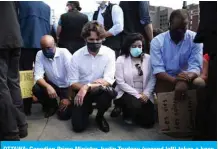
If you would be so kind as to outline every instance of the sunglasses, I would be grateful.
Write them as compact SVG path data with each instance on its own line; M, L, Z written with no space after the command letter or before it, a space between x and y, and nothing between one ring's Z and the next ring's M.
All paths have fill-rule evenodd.
M138 75L141 76L143 75L143 72L140 65L139 64L135 64L135 68L136 67L138 71Z

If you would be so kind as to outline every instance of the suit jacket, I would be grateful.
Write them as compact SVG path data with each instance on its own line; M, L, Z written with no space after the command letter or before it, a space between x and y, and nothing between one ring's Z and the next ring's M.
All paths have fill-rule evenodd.
M24 47L27 48L41 48L40 43L41 38L42 36L50 34L50 11L51 11L49 6L45 3L41 1L20 1L18 2L17 3L17 7L19 12L18 17L20 25L20 28L22 36L24 43Z
M22 39L20 31L20 27L18 22L16 10L15 3L12 1L0 1L0 19L1 17L0 26L0 49L11 48L20 48L22 45Z
M133 82L132 67L132 61L130 56L126 58L125 56L119 56L116 63L116 72L115 74L117 86L115 88L118 93L116 99L120 98L124 93L125 92L134 96L137 98L140 98L140 94L133 88L134 84ZM143 60L142 66L143 76L143 93L152 101L150 102L154 102L152 92L153 92L156 81L155 77L152 73L151 61L150 60L150 55L146 54L145 53Z

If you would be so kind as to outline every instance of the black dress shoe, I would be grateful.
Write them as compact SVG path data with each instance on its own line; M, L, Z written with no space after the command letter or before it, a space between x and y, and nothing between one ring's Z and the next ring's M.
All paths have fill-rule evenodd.
M110 115L110 116L114 118L119 116L120 115L122 111L120 107L115 107L112 111Z
M28 124L27 123L21 126L19 126L19 137L21 138L25 138L28 134Z
M102 118L96 118L96 122L100 130L104 132L109 132L109 125L105 119L104 117Z

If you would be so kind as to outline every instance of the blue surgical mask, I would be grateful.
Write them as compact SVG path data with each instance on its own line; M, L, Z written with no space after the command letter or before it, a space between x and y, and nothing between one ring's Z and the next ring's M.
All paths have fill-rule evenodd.
M135 47L137 48L131 48L130 50L130 54L134 57L139 57L142 53L142 48Z
M49 59L53 59L55 54L54 51L54 49L52 48L47 48L49 49L44 49L42 50L45 57Z

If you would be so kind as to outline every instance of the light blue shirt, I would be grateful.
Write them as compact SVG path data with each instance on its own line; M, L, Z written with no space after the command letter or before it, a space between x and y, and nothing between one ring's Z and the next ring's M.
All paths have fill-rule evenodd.
M163 33L155 37L151 42L151 61L154 75L163 72L165 72L172 76L176 76L177 75L181 72L193 72L199 75L201 71L202 67L203 59L203 45L194 43L193 40L196 34L196 33L189 30L187 30L185 34L184 40L183 40L179 43L177 45L172 41L170 36L169 31Z

